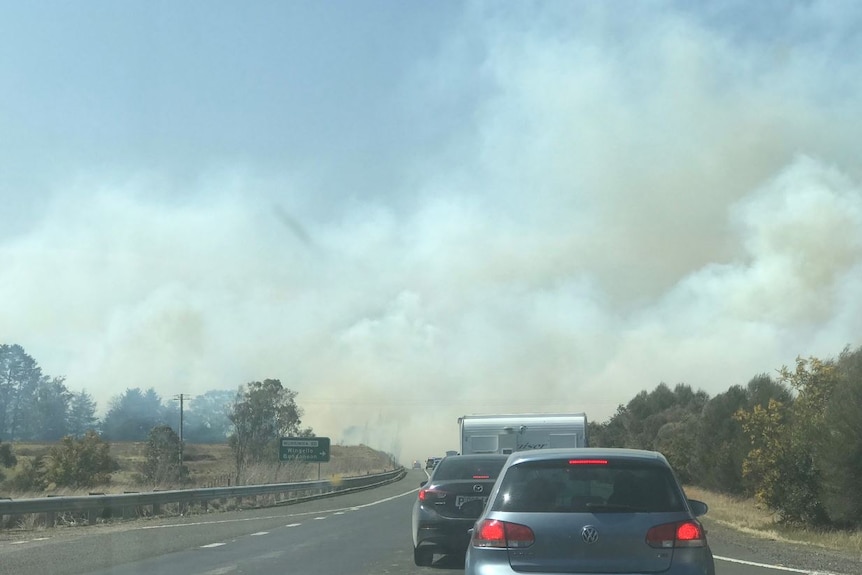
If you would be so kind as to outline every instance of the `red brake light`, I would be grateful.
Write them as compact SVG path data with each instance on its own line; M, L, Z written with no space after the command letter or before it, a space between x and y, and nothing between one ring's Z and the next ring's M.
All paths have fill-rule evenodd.
M423 502L435 499L441 499L445 498L446 494L445 492L432 489L420 489L418 495L419 500Z
M646 540L647 544L655 548L692 547L702 547L706 545L706 542L703 530L699 523L692 521L684 521L686 522L664 524L652 527L647 533Z
M482 480L490 479L490 475L473 475L472 477L473 479Z
M602 459L573 459L568 462L571 465L607 465L609 461Z
M699 523L691 522L686 522L681 524L677 527L676 534L677 542L687 542L702 541L704 540L704 536L702 528Z
M475 527L472 539L473 545L477 547L497 547L506 548L505 530L503 526L503 522L494 520L484 520L481 524Z
M519 548L528 547L534 543L534 534L530 528L524 525L496 520L485 520L475 527L471 543L476 547L513 548Z

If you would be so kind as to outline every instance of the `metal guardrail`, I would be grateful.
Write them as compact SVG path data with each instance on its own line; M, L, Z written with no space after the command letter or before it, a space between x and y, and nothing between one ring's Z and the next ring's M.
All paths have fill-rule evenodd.
M101 515L117 513L124 517L128 509L149 508L152 516L161 515L161 506L176 503L182 505L198 504L205 510L210 501L251 499L260 496L277 495L276 505L296 502L313 498L332 496L380 485L401 479L406 472L402 467L395 470L378 474L343 478L336 482L326 480L273 484L160 491L142 493L100 494L77 496L46 497L16 500L0 500L0 517L34 514L45 514L47 527L54 526L57 513L87 513L92 525L92 514L97 513ZM286 494L293 497L281 499Z

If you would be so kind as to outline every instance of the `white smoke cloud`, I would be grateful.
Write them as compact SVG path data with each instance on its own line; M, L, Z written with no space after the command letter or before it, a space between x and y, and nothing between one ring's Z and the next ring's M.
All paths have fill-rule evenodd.
M623 19L609 6L592 5L576 14L564 3L525 14L470 7L437 61L423 63L405 81L406 107L448 109L463 101L438 80L476 75L477 96L465 96L463 129L429 157L412 158L414 201L393 205L352 198L324 213L296 177L255 175L253 169L205 175L183 201L171 201L170 184L151 175L60 185L52 203L30 232L0 243L0 337L24 345L49 374L66 374L70 388L87 388L103 402L130 386L153 386L165 396L233 388L246 381L277 377L297 392L307 423L337 441L362 441L410 459L439 454L457 442L456 418L464 413L583 410L600 421L642 389L683 382L714 394L808 354L835 355L845 344L857 345L862 316L862 169L854 152L860 127L858 64L843 62L836 78L825 67L842 38L842 22L818 7L785 23L791 33L768 47L741 40L729 29L671 10L637 6ZM809 28L803 23L817 16L838 28Z

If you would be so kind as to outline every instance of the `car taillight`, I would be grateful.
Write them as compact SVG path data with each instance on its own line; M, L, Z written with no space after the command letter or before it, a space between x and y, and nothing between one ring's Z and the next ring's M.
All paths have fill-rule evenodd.
M602 459L573 459L568 461L569 465L607 465L609 461Z
M647 532L646 539L647 544L655 548L694 547L702 547L706 545L705 535L702 527L698 522L692 521L684 521L686 522L671 523L660 525L653 527Z
M479 480L485 480L490 479L490 476L488 475L474 475L473 474L472 479Z
M486 520L474 527L472 542L473 546L478 547L509 548L521 548L528 547L534 543L534 533L530 528L524 525L496 520Z
M445 498L447 493L433 489L420 489L418 495L419 500L423 502L427 502Z

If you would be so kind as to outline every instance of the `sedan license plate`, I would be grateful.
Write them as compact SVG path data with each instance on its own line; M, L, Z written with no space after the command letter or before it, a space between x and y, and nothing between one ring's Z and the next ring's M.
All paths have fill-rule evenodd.
M482 501L484 505L488 498L484 496L457 496L455 503L456 507L460 509L464 505L469 502L476 501Z

